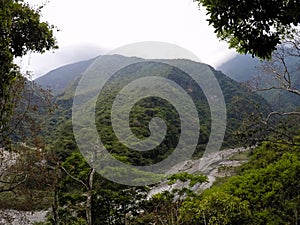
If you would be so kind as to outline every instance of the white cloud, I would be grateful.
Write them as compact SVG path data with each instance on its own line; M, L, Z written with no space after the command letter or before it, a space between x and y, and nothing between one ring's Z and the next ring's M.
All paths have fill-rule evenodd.
M226 58L231 57L236 53L233 51L229 51L226 43L217 41L212 28L208 26L204 9L198 9L198 4L190 0L97 0L87 0L83 1L75 0L50 0L42 11L43 19L56 26L62 31L55 33L61 50L51 56L48 54L39 57L35 56L31 58L31 65L35 70L35 74L40 75L50 69L50 66L58 66L74 59L81 58L75 56L81 54L74 51L67 53L63 53L63 51L71 51L64 46L78 46L88 43L93 46L98 46L99 48L112 49L135 42L150 41L159 41L166 42L178 45L194 53L204 62L216 66L223 62ZM41 0L26 0L31 4L42 4ZM90 54L86 54L87 58L93 57L94 51ZM67 54L62 58L63 54ZM62 60L61 64L58 63Z
M36 53L30 54L20 59L19 57L16 61L17 64L20 65L21 69L24 73L30 71L33 79L34 79L60 66L72 63L83 60L86 60L100 55L108 51L100 47L90 43L82 43L77 45L63 46L59 49L52 52L47 52L41 55Z

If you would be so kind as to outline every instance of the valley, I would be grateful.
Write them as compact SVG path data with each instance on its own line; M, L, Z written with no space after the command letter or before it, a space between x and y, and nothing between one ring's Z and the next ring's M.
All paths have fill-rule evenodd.
M41 128L40 137L45 142L41 148L29 148L34 141L22 146L22 151L18 150L18 145L14 146L16 152L22 153L13 164L6 165L14 169L14 164L23 168L27 164L22 162L27 153L32 156L38 153L33 167L24 180L25 188L16 188L21 202L17 204L6 204L10 208L4 209L0 212L6 222L10 220L10 224L49 224L43 220L57 220L67 224L84 223L87 213L92 213L95 224L125 224L124 218L130 216L130 224L134 224L141 220L147 221L149 215L168 220L169 207L174 211L178 203L181 210L186 210L184 205L193 200L190 196L200 196L213 190L218 193L220 189L225 188L237 177L247 176L250 164L265 168L254 160L261 148L272 149L274 147L265 147L255 136L242 138L238 135L247 135L242 129L249 129L249 121L253 123L262 116L267 116L272 110L272 104L262 97L238 82L208 65L183 59L149 61L141 58L113 55L103 57L109 67L115 65L121 67L107 83L96 100L95 115L95 123L97 131L104 145L114 158L126 164L136 166L148 166L165 160L174 150L179 141L181 132L179 115L174 107L162 99L153 97L141 99L130 111L129 125L133 134L140 139L147 139L151 134L148 126L152 118L159 117L166 121L167 133L160 145L150 151L142 152L132 149L120 142L114 132L111 121L111 109L117 94L128 84L147 75L153 75L173 80L190 95L195 105L199 116L200 134L195 151L191 158L186 160L183 156L181 161L173 164L166 170L163 181L157 184L135 187L114 183L94 171L90 166L79 150L73 131L72 106L77 85L86 70L96 59L87 60L58 68L39 78L35 82L43 88L51 89L55 105L55 109L42 120L44 109L38 111ZM177 67L182 68L189 68L189 71L210 71L216 78L222 90L226 106L226 127L224 139L221 150L205 153L212 126L211 112L206 95L189 76L189 75ZM78 131L80 136L85 138L87 147L92 139L87 128ZM79 109L89 112L93 112L90 102L86 101ZM83 96L89 96L97 90L89 87L79 93ZM162 210L158 211L151 206L156 201L165 206L167 211ZM113 168L107 167L115 174L126 175L123 169L117 167ZM39 98L40 94L35 94L35 104L39 107L44 107ZM39 203L34 200L40 196L46 200ZM132 94L137 96L141 90L136 88ZM295 154L293 148L285 146L291 154ZM172 175L178 176L178 180L170 182ZM296 134L297 124L294 122L292 131ZM95 216L95 212L102 212L101 216ZM12 195L6 195L5 199L11 199ZM263 161L269 156L262 156ZM40 170L40 175L33 171ZM26 182L29 176L31 183ZM105 72L99 71L98 76ZM21 179L23 174L18 171ZM1 160L3 166L6 160ZM206 73L198 75L204 77ZM279 161L283 155L279 154ZM24 193L31 193L29 197ZM122 114L124 109L117 113ZM300 119L295 115L295 120ZM131 213L137 213L134 217ZM108 211L114 212L109 215ZM30 200L33 204L26 202Z
M0 7L0 225L246 225L296 225L300 224L300 35L300 0L277 0L212 1L208 0L121 1L93 0L87 1L35 0L2 0Z

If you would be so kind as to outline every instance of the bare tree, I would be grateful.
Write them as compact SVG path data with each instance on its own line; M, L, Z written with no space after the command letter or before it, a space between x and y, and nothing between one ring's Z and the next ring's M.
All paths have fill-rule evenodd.
M253 79L249 83L254 90L258 91L279 90L289 92L296 95L300 96L300 30L296 29L295 28L293 37L288 36L285 40L277 49L273 54L271 61L264 61L259 69L262 71L262 74L258 75Z
M19 156L20 155L15 152L10 152L6 151L3 149L0 150L0 193L7 192L14 192L15 194L15 189L22 184L27 180L27 176L24 171L22 172L18 171L14 168Z
M292 35L287 35L286 38L273 54L271 61L263 61L258 69L261 72L245 84L254 91L263 92L267 95L274 97L276 94L278 97L276 105L271 112L266 115L263 115L258 113L250 115L252 122L245 124L246 129L250 130L250 135L254 140L252 144L263 139L271 133L280 138L282 138L293 144L294 131L299 129L300 118L300 113L299 109L300 105L300 29L295 28ZM288 107L289 100L295 103L292 107ZM250 137L247 135L246 139Z
M9 219L10 211L7 209L18 209L26 211L31 211L36 206L43 202L42 198L39 199L35 196L43 190L51 190L55 177L54 171L49 169L46 163L50 155L45 149L45 143L41 134L43 127L43 123L54 109L51 93L42 89L33 82L24 77L14 83L10 90L11 92L13 109L12 114L5 116L10 122L1 124L7 127L2 126L0 133L0 200L1 208L0 217L7 222L4 224L10 224ZM21 212L15 211L20 216ZM45 194L50 192L44 191Z

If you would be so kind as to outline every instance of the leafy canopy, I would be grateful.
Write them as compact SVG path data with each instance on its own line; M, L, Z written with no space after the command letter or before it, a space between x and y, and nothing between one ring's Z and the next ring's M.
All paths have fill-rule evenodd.
M240 53L249 54L265 59L271 58L271 53L275 50L277 46L285 36L292 33L292 29L300 23L300 2L296 0L228 0L224 1L216 0L195 0L207 8L209 18L209 24L213 26L218 37L219 38L228 42L231 49L234 48Z

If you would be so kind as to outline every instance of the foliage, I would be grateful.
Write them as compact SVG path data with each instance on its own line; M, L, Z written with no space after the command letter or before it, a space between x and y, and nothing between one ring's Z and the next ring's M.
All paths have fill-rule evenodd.
M220 187L213 189L216 193L212 196L208 191L199 196L190 193L188 188L162 193L147 199L145 189L127 187L113 183L95 174L93 187L89 190L85 187L88 183L91 169L78 152L72 131L71 112L72 99L77 80L72 85L68 86L64 94L57 96L58 110L50 121L52 128L50 142L55 151L60 154L60 159L68 174L63 171L60 182L57 188L58 196L57 215L62 224L74 223L78 220L87 222L86 215L86 200L90 190L92 194L92 218L94 224L181 224L204 224L203 212L208 222L211 217L211 222L221 221L225 224L250 224L257 218L252 216L251 200L236 195L233 191L225 190L225 185L229 188L228 180ZM147 152L147 157L138 152L131 151L118 143L112 129L110 119L110 109L117 92L132 80L138 77L137 69L132 67L127 70L121 70L109 81L98 99L96 113L96 123L98 132L106 146L113 156L122 161L135 165L145 165L160 161L171 152L172 145L176 145L178 128L175 122L167 124L170 131L162 148L156 152ZM228 108L228 127L226 139L228 146L235 145L235 140L228 141L228 137L240 126L245 115L254 112L252 116L268 114L268 106L262 98L232 80L227 78L220 72L212 70L218 80L223 91ZM132 108L130 116L130 123L132 131L137 137L142 138L149 136L148 123L155 116L177 121L178 114L170 104L158 98L148 98L141 101ZM189 92L199 108L199 114L204 115L201 119L203 135L200 139L201 146L198 151L205 145L209 131L209 109L203 93L198 90L195 84L183 73L177 70L165 70L146 63L144 68L139 68L142 72L150 67L155 69L155 74L171 78ZM196 180L192 175L182 173L171 177L169 181L172 185L177 179L185 183L189 182L192 186L197 182L204 182L204 178L199 176ZM185 64L194 66L193 62L184 59ZM114 168L113 173L119 173L123 172ZM199 211L200 201L202 206L200 216ZM263 110L255 105L263 105ZM82 136L87 134L82 128ZM82 107L88 110L89 104ZM240 176L244 176L245 167ZM86 94L95 90L87 90ZM111 61L117 56L111 56ZM270 147L270 156L273 151ZM116 61L120 63L124 59ZM53 213L51 219L55 218ZM59 127L56 131L55 126Z
M49 92L43 90L37 85L25 78L31 74L21 74L20 69L14 62L17 57L21 57L28 53L32 52L43 53L48 50L56 48L56 42L53 36L54 27L45 22L41 22L41 11L42 7L35 9L23 0L2 0L0 3L0 182L1 208L5 208L21 210L38 210L50 207L49 200L53 185L56 181L56 176L55 172L46 162L50 161L51 156L44 150L44 142L39 136L45 118L52 109ZM1 218L5 213L1 212Z
M147 187L129 187L111 182L103 178L97 173L93 173L93 181L91 186L91 169L79 152L74 152L61 164L64 168L57 190L58 194L58 203L56 211L57 215L56 221L60 224L88 224L86 214L87 200L87 196L90 190L92 200L91 202L92 224L125 224L125 221L129 220L129 216L136 216L138 213L140 200L145 198ZM54 221L54 216L52 212L49 218L49 221Z
M286 112L275 111L271 112L267 115L258 112L254 112L247 115L245 117L241 127L235 131L235 137L237 142L247 147L252 147L262 143L264 141L284 143L291 145L295 145L295 137L298 133L300 129L300 112L298 108L292 112Z
M130 115L130 124L132 132L138 137L142 139L150 135L148 127L149 121L154 117L158 116L167 121L168 133L162 144L156 149L143 153L128 149L118 141L111 126L110 110L115 97L119 90L145 72L172 79L188 92L195 102L199 111L201 127L201 135L196 153L200 155L208 139L210 127L209 108L204 94L190 78L180 70L168 67L161 68L159 64L146 62L142 64L134 64L127 68L119 71L109 80L98 99L96 110L96 124L101 140L114 157L124 162L134 165L148 165L158 162L168 156L176 146L180 130L178 114L172 105L160 98L151 98L143 99L132 108ZM185 197L194 195L190 188L176 189L171 193L166 193L154 197L149 200L145 200L145 190L138 188L131 188L112 183L95 173L92 191L92 218L94 224L122 224L129 221L134 224L140 224L154 222L158 224L179 222L179 217L174 220L173 216L179 216L179 209L181 203ZM71 114L72 100L78 79L73 84L68 86L64 94L58 95L56 99L58 109L50 120L48 128L49 140L52 149L58 154L63 166L68 173L63 172L58 188L58 206L57 213L59 220L63 223L73 222L74 216L79 219L86 220L86 197L88 193L86 186L88 182L91 169L79 153L76 144L72 131ZM268 106L264 100L232 80L227 78L222 73L212 69L223 90L225 99L229 106L228 114L229 120L226 141L227 147L235 144L230 137L233 130L240 126L243 117L242 112L247 113L255 108L255 104L262 104L267 110ZM207 181L205 177L182 173L169 178L169 183L180 182L189 182L190 186ZM110 55L109 59L121 63L125 60L134 60L130 58ZM199 68L204 65L187 60L181 60L188 66ZM107 168L114 174L123 174L116 168ZM82 136L86 136L88 132L82 129ZM87 110L91 107L87 104L82 107ZM95 90L87 90L86 95ZM173 198L177 198L181 196L175 203Z
M143 202L141 206L142 212L141 214L134 218L132 220L130 224L134 225L151 224L163 225L164 224L178 224L180 223L178 215L179 215L179 209L181 202L179 201L175 201L174 203L174 197L175 197L174 193L172 193L167 191L153 196L150 200L146 201Z
M168 179L168 184L170 185L174 184L178 181L185 182L189 181L189 187L192 187L198 183L208 182L207 181L207 177L203 175L200 175L190 174L186 172L184 172L180 173L171 175Z
M208 104L204 94L194 81L189 78L186 74L178 69L163 66L159 63L145 62L141 59L132 58L117 56L107 56L108 63L116 61L121 64L128 61L133 61L142 60L142 64L133 64L127 68L122 69L111 79L107 83L102 91L97 103L96 114L96 121L97 129L102 141L108 150L117 158L121 156L129 163L133 165L148 165L160 161L169 155L175 148L178 142L180 133L180 123L178 114L173 106L169 103L162 99L154 97L143 99L136 104L132 109L130 115L130 126L132 131L137 137L142 139L150 136L148 125L152 118L157 116L166 121L168 130L165 138L161 144L156 148L150 151L144 152L136 151L129 149L120 142L115 135L111 123L111 116L110 111L115 97L119 90L131 81L144 74L153 74L173 80L189 93L194 101L200 116L200 136L194 157L198 157L202 154L208 140L210 131L210 113ZM258 111L268 112L268 106L265 100L254 93L243 87L238 83L226 77L222 73L211 68L219 82L224 94L225 100L227 104L227 116L228 120L225 140L222 147L225 148L236 146L236 142L232 134L242 123L244 116L256 109L256 105L262 105ZM72 132L71 113L72 100L78 80L72 80L73 84L66 87L64 94L58 95L56 98L58 109L50 120L45 135L55 152L57 152L62 160L69 156L71 152L77 149ZM172 63L180 63L197 71L206 66L189 60L172 60ZM86 136L89 133L82 129L82 136L89 140ZM90 106L84 105L85 110L89 110ZM87 90L87 94L95 90Z
M80 77L86 70L95 59L89 59L91 60L77 62L73 64L67 65L53 70L41 77L39 77L34 81L37 83L44 89L50 89L54 96L57 96L62 94L68 86L72 84L72 82Z
M300 83L299 70L300 48L300 30L298 29L294 31L292 36L286 37L278 47L276 51L272 55L272 59L269 61L264 61L258 65L259 73L253 74L253 79L249 80L247 83L253 90L258 91L273 105L273 110L279 112L289 112L300 106L299 102L300 96Z
M300 96L294 94L287 90L289 87L294 90L299 89L300 81L298 74L299 67L298 63L299 59L295 54L299 55L296 50L296 48L288 47L292 45L287 45L287 39L276 49L278 50L273 53L272 60L268 61L261 61L256 58L253 58L249 55L238 55L218 68L227 75L235 80L244 84L266 99L274 111L292 111L299 107L299 100ZM299 37L292 42L299 42ZM287 73L289 73L290 77L288 79ZM287 80L284 79L285 73ZM285 69L284 63L286 67Z
M294 137L297 144L293 146L284 144L265 143L255 150L249 162L240 168L240 174L231 178L226 182L207 191L197 197L188 199L184 202L181 208L181 215L185 224L283 224L296 224L300 222L298 216L300 209L299 201L300 195L300 185L298 177L300 169L299 152L299 137Z
M248 218L250 214L249 205L248 201L243 201L239 198L222 191L213 189L206 192L200 198L186 200L180 209L183 222L180 224L199 225L206 225L221 224L225 225L242 224L248 224Z
M31 51L42 53L52 48L56 48L56 44L53 35L53 31L54 27L45 22L40 22L40 12L41 8L35 9L28 4L21 0L2 0L0 7L0 62L1 60L0 69L0 127L1 135L7 131L10 118L14 106L12 101L14 97L18 95L22 89L16 90L13 91L13 85L18 81L24 81L18 67L12 62L16 57L20 57Z
M57 177L54 170L49 167L46 162L51 160L51 155L41 149L28 147L24 144L14 144L10 151L0 150L0 192L1 198L0 203L0 207L5 209L28 210L38 210L50 208L49 199L51 199L53 185L56 181Z
M1 133L0 139L1 145L5 145L5 148L0 148L0 194L1 196L0 207L5 208L23 210L37 210L49 208L53 185L56 181L56 173L48 163L53 162L53 155L49 154L45 149L45 144L40 134L43 128L43 124L49 114L53 109L51 98L48 92L42 89L34 83L22 77L11 86L11 91L17 93L12 100L14 108L5 133ZM9 138L11 142L6 141Z
M221 224L235 225L242 224L248 225L257 224L296 224L300 222L298 217L300 210L300 184L298 179L300 168L300 162L299 158L300 154L300 135L294 138L295 145L289 145L282 143L265 142L260 146L253 150L250 161L241 167L238 172L239 174L228 179L223 183L196 195L187 195L185 199L180 199L176 198L176 192L165 192L155 195L150 199L145 201L142 206L143 212L134 219L132 224L169 224L194 225ZM176 178L183 181L187 181L187 176L183 173L172 176L171 181Z
M276 48L276 47L287 34L292 34L293 26L297 26L300 22L300 5L299 1L277 0L266 0L262 1L258 0L251 0L237 1L233 0L229 1L209 0L196 0L205 7L209 15L209 24L213 26L218 37L219 38L228 42L230 48L235 48L240 53L248 54L249 53L264 59L271 58L271 54Z
M170 191L164 191L160 193L154 195L150 198L143 201L141 205L142 212L132 219L131 223L136 225L141 224L157 224L161 225L166 224L182 224L179 212L181 205L185 198L189 196L194 196L197 194L191 188L195 186L196 184L199 185L207 181L207 177L203 175L190 174L185 172L182 173L174 174L168 177L168 185L172 185L179 182L184 184L184 183L188 182L187 187L179 188L175 188Z
M279 141L291 144L294 144L294 137L300 129L299 125L300 115L299 107L300 99L300 80L298 75L299 71L300 43L300 32L298 28L293 34L293 36L286 37L283 42L272 55L272 60L261 63L259 67L260 73L252 77L246 84L253 90L258 92L267 99L272 106L272 110L269 114L265 115L259 113L251 114L244 119L244 126L237 132L240 138L247 141L251 145L255 145L263 140L267 140L275 142Z

